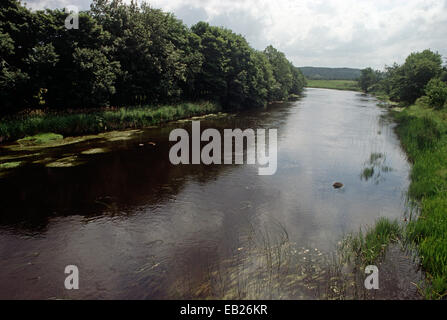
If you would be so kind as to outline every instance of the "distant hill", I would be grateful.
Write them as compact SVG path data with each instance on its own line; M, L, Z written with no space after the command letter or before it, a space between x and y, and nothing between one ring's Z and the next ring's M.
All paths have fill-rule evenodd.
M299 68L306 77L306 78L314 80L355 80L359 78L361 73L361 69L347 68L337 68L315 67L301 67Z

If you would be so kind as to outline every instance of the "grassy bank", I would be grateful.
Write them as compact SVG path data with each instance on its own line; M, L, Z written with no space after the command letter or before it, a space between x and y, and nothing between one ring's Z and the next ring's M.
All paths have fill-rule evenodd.
M316 88L321 88L332 89L341 90L360 91L357 81L351 80L307 80L307 87Z
M116 130L122 130L132 128L141 128L175 120L217 112L221 110L218 105L208 102L201 103L184 103L176 105L156 106L147 106L131 108L112 108L85 112L67 113L45 113L17 116L7 119L0 119L0 141L11 141L36 134L50 132L67 136L74 136L88 134L94 134L107 131Z
M405 233L409 240L417 244L420 258L424 269L430 282L430 287L426 294L428 298L439 298L447 296L447 156L447 111L435 111L420 102L400 112L394 112L393 114L398 124L396 131L413 165L411 176L411 184L409 188L409 196L418 201L421 210L419 218L410 222Z
M447 112L443 110L434 110L424 103L424 99L419 99L414 105L403 108L394 108L391 114L397 123L396 131L412 165L411 178L408 194L410 199L416 201L420 210L419 217L415 217L409 221L408 225L399 232L394 234L411 245L415 245L428 282L424 289L425 298L432 299L439 299L447 297L447 156ZM382 243L385 248L392 238L380 237L376 229L383 229L384 222L380 221L368 234L358 234L347 239L346 246L353 250L348 251L359 259L360 263L372 263L381 256L379 246L374 244L379 238L387 240ZM387 96L377 97L383 101L387 101Z

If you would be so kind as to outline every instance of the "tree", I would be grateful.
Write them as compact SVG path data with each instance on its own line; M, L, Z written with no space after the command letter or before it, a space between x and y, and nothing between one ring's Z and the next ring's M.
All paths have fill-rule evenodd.
M409 103L414 103L415 100L423 95L425 87L430 80L440 75L442 68L442 60L440 55L429 50L424 50L423 52L410 54L403 65L394 71L391 80L391 84L393 93L393 97L397 100Z
M376 75L373 69L371 68L368 68L361 70L361 74L359 80L358 80L360 88L366 93L371 86L376 83Z
M201 21L190 29L173 15L151 7L145 3L138 5L133 1L128 5L122 0L94 0L89 11L79 12L79 29L65 29L65 22L67 13L61 10L30 11L17 0L4 0L0 5L0 83L1 113L11 113L26 108L92 108L110 105L131 105L152 104L205 99L217 102L229 108L243 108L251 106L262 106L272 100L286 100L289 96L300 94L305 83L304 76L281 52L270 46L263 53L253 49L244 37L224 28L214 27Z
M429 99L430 105L435 108L438 109L445 107L447 100L447 84L437 78L433 78L435 79L430 80L425 89L425 92Z

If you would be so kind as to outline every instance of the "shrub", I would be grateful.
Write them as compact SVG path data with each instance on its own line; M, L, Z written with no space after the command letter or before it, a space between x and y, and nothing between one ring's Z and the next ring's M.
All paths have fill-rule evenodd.
M437 109L442 109L446 103L447 101L447 84L443 82L439 79L436 78L431 80L430 81L427 85L425 91L427 96L428 96L430 103L431 106Z
M415 104L419 105L423 107L429 107L431 104L430 100L428 96L425 95L421 97L416 100Z

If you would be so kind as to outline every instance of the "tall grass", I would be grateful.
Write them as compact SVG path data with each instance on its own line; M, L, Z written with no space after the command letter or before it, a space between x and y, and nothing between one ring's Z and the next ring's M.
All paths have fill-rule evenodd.
M413 164L411 175L411 184L409 190L409 196L419 202L421 211L418 219L410 222L407 228L408 239L417 245L422 265L430 281L430 290L426 292L427 298L439 298L447 296L447 112L432 110L420 104L415 104L402 112L394 114L398 124L396 131L400 138L403 146Z
M402 230L399 224L396 220L392 221L386 218L380 218L374 226L364 231L361 230L357 233L348 235L343 241L339 249L340 253L344 261L353 262L356 267L361 268L375 263L383 257L389 244L398 240L402 234Z
M221 111L218 105L208 102L194 104L192 103L184 103L175 105L157 106L148 106L129 108L106 109L83 113L64 113L58 114L54 113L18 116L12 118L0 120L0 140L9 141L40 133L51 132L68 136L73 136L87 134L93 134L113 130L119 130L133 128L139 128L156 125L164 122Z

